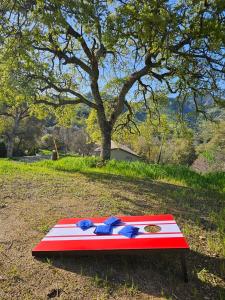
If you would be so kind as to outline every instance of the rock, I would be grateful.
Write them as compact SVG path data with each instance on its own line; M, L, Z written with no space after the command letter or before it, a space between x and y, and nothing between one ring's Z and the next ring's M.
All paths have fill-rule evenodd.
M58 288L54 288L50 290L47 295L48 299L55 298L55 297L59 297L62 292L62 290Z

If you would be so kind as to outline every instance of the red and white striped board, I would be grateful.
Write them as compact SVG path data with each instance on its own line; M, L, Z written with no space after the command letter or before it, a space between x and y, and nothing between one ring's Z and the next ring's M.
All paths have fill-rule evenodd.
M189 246L172 215L165 215L128 216L118 217L123 221L121 225L113 227L112 235L98 235L94 234L95 227L92 227L84 231L75 225L76 223L85 218L73 218L61 219L47 234L38 245L33 248L32 255L36 256L50 253L65 252L78 252L80 253L94 251L137 250L176 249L189 249ZM132 238L129 238L117 233L126 225L131 225L139 228L138 235ZM146 231L145 226L154 225L161 227L159 232L151 233ZM106 217L100 217L98 218L89 218L96 226L104 224L102 222L108 218Z

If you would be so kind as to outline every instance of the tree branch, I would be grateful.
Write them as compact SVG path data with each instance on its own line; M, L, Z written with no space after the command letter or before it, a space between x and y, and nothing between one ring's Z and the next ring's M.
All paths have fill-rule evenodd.
M31 77L42 80L48 84L44 89L45 90L52 88L56 91L60 93L69 93L78 98L75 100L73 100L73 103L71 103L71 100L64 100L63 103L57 104L55 105L58 106L67 104L74 104L83 103L87 105L92 108L97 109L97 105L94 103L90 101L81 94L69 88L62 88L57 85L44 76L41 76L31 75ZM42 89L41 89L42 91L44 90Z
M85 103L79 99L74 99L68 100L68 99L66 100L58 99L59 102L58 103L49 101L42 99L38 100L35 100L35 103L39 104L43 104L57 108L58 107L66 105L75 105L83 103ZM95 107L93 107L88 104L86 105L88 105L93 108Z
M133 114L134 116L132 109L130 105L126 100L124 104L127 107L128 111L127 118L125 122L117 125L114 130L115 131L117 131L120 127L121 129L126 128L128 128L130 133L135 133L133 132L132 131L132 126L131 128L130 123L134 125L135 128L139 135L140 133L140 131L136 123L135 124L135 120L133 118Z
M4 116L14 118L13 114L12 114L5 112L0 112L0 116Z
M127 94L137 80L146 75L147 75L150 69L150 67L149 65L144 67L140 70L131 74L129 78L127 79L123 85L118 97L118 101L116 106L112 114L111 113L110 121L112 125L115 124L116 121L118 117L122 111L125 103L125 99Z
M80 59L75 56L70 57L65 54L62 50L58 49L52 49L48 47L45 47L33 46L34 49L42 51L46 51L52 53L60 59L58 60L64 59L64 65L69 64L74 64L80 66L84 71L90 75L92 74L92 71L90 67Z
M73 28L67 21L68 27L67 34L71 35L72 36L79 41L85 54L86 54L90 61L92 61L93 57L91 52L84 39L82 35L73 29Z

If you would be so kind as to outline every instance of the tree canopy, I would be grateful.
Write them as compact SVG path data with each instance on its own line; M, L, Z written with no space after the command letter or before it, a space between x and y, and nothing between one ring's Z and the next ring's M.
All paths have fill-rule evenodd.
M223 104L225 61L224 53L225 31L225 4L223 0L196 1L192 0L182 1L152 0L114 0L110 1L98 0L87 1L83 0L43 0L29 1L25 0L15 1L11 0L2 3L2 9L6 24L1 24L4 37L3 46L7 49L6 56L14 54L20 58L21 66L28 80L34 84L36 90L35 95L35 102L55 107L72 104L85 104L96 111L102 142L102 159L110 159L110 142L113 129L120 115L127 109L127 123L131 121L133 116L132 102L143 101L149 94L154 98L157 92L171 93L186 102L186 95L191 95L197 112L202 112L204 108L199 101L199 97L210 96L214 103ZM110 89L112 96L109 100L105 93Z

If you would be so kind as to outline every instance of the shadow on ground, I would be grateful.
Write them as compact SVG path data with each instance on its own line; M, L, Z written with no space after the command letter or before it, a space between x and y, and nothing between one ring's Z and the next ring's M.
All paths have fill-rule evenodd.
M122 289L130 296L134 296L141 292L151 296L163 296L170 299L224 299L225 291L222 287L215 286L213 282L204 282L204 267L207 267L208 272L212 273L218 277L222 277L220 270L222 264L225 264L223 259L207 257L191 250L187 256L187 262L189 277L189 282L185 283L183 280L179 258L176 254L169 253L151 253L140 256L138 255L119 255L83 256L55 257L51 258L54 267L85 276L91 279L97 287L106 289L108 294L112 295ZM45 263L45 259L39 259Z
M190 224L196 224L206 231L209 231L217 229L217 224L215 224L215 217L213 220L212 215L218 214L224 206L225 198L223 194L208 190L201 190L158 181L149 180L133 179L122 176L106 174L88 173L83 174L92 181L100 182L111 190L111 196L112 200L108 202L108 207L111 212L113 204L115 205L115 214L130 215L157 214L173 214L181 223ZM124 190L136 194L135 198L126 195L120 192ZM112 202L115 198L115 203ZM106 210L106 215L108 214Z

